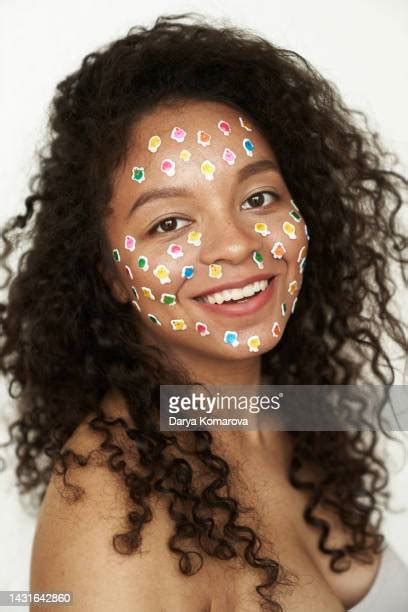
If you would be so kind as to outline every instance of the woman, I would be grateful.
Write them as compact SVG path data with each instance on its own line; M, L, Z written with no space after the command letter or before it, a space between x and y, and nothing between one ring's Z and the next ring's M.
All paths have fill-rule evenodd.
M267 431L164 432L159 430L159 390L164 384L353 384L364 380L364 365L373 382L391 384L395 377L380 336L383 330L406 352L407 339L403 326L390 310L390 258L405 265L407 241L396 218L407 180L384 167L385 157L375 135L361 128L334 88L300 56L235 27L216 27L201 20L186 25L180 16L159 17L152 28L135 28L125 37L86 57L80 69L59 83L50 118L50 147L41 154L40 168L24 213L11 220L4 230L3 266L24 235L33 239L9 285L8 305L3 304L1 369L18 388L19 418L11 429L19 458L18 477L23 491L38 491L42 502L32 554L30 588L34 591L71 591L73 596L72 610L209 611L301 610L305 612L358 611L395 561L404 578L404 565L389 548L382 550L381 505L387 498L388 469L377 452L378 433ZM404 609L406 597L395 581L389 583L395 595L392 610ZM389 366L388 377L378 366L380 358Z

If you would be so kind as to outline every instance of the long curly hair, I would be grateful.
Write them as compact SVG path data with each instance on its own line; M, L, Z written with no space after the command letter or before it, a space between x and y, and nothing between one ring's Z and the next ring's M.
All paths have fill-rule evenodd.
M389 307L395 288L390 267L391 259L398 263L406 287L407 241L397 217L408 180L386 166L389 154L369 126L364 113L347 108L337 88L297 53L280 47L249 31L224 23L215 25L198 13L159 16L151 28L135 26L127 35L84 57L80 68L59 82L50 109L47 145L38 152L38 172L31 178L24 211L10 219L2 229L3 246L1 259L8 299L0 304L1 330L0 366L18 414L9 427L9 444L14 444L18 462L16 470L20 493L36 493L41 503L53 472L58 470L68 487L67 472L74 463L83 468L90 459L62 446L90 413L92 430L103 432L107 467L121 476L133 508L127 515L128 532L113 535L113 546L120 554L132 554L140 545L143 526L152 519L151 495L166 497L174 532L167 545L178 555L180 572L192 576L203 566L203 555L197 568L191 552L183 549L183 541L193 540L202 552L227 562L235 557L264 573L264 581L256 587L262 609L283 610L274 594L278 585L293 584L277 559L260 556L261 539L252 527L236 523L245 508L229 494L233 472L225 458L213 453L210 431L190 432L180 436L159 431L157 410L161 384L195 384L187 371L174 367L159 348L139 343L132 305L116 302L98 268L108 251L103 221L113 188L111 176L124 158L131 127L159 103L186 99L219 101L241 109L257 122L276 155L293 200L300 200L311 238L301 294L285 333L273 350L262 355L262 372L277 384L353 384L366 378L388 386L395 381L391 360L382 343L384 333L406 353L408 346L405 326ZM287 480L308 496L303 520L320 531L318 549L330 558L332 572L346 571L343 561L349 556L372 560L371 552L379 552L384 537L380 532L383 504L388 505L389 471L378 449L378 431L292 431L293 454ZM339 549L327 546L330 523L314 514L317 504L327 504L351 533L353 543ZM109 419L101 407L102 400L111 388L121 392L136 428L121 418ZM124 448L113 437L113 428L119 427L139 460L137 469L129 464ZM302 480L298 472L306 462L319 467L321 479ZM207 470L211 480L203 485L197 475L201 468ZM375 530L368 529L374 512L379 516ZM191 453L179 443L190 436ZM19 248L23 249L13 270L12 258Z

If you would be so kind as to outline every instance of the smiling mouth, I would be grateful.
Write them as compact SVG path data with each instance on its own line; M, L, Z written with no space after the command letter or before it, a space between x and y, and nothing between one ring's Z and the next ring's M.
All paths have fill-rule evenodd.
M202 303L214 305L231 304L236 304L248 302L253 298L266 290L275 276L275 275L265 279L251 283L241 288L221 291L194 298L197 301Z

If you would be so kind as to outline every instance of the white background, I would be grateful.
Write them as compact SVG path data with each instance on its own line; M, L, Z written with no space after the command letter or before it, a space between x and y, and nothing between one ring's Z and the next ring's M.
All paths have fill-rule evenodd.
M83 57L98 47L126 34L133 25L152 25L157 16L194 10L213 18L226 18L236 25L252 29L277 44L297 51L315 66L324 76L337 85L348 106L368 113L371 128L379 131L387 148L398 154L401 165L394 168L407 176L408 160L408 136L406 112L408 105L408 71L406 58L408 49L408 3L404 0L345 0L341 2L278 0L184 2L151 0L147 3L130 0L72 0L65 2L50 0L0 0L0 225L12 214L24 211L23 199L28 195L28 179L35 170L34 151L43 144L48 107L58 82L78 67ZM9 469L0 476L0 589L28 589L29 565L35 518L24 511L18 498L13 472L14 464L9 453ZM408 508L408 467L404 466L404 451L397 444L388 447L391 454L393 509ZM384 529L385 535L403 559L408 563L408 513L387 514ZM7 417L14 416L4 385L0 389L1 413ZM0 441L5 439L4 427L0 427ZM397 299L402 302L402 288ZM396 371L396 382L402 380Z

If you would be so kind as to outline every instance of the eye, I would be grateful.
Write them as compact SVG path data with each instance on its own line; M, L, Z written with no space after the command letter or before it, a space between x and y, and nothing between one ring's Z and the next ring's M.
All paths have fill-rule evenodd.
M254 194L249 197L249 198L243 203L252 201L256 204L253 206L249 206L249 209L258 208L263 207L263 204L265 204L265 199L264 194L266 194L270 196L273 196L276 200L279 196L275 192L269 191L262 191ZM267 201L266 204L267 204L271 203Z
M174 221L183 220L188 222L187 220L177 217L170 217L162 220L152 227L149 231L150 234L159 233L164 233L178 230L181 227L176 227ZM160 227L165 227L159 231Z

